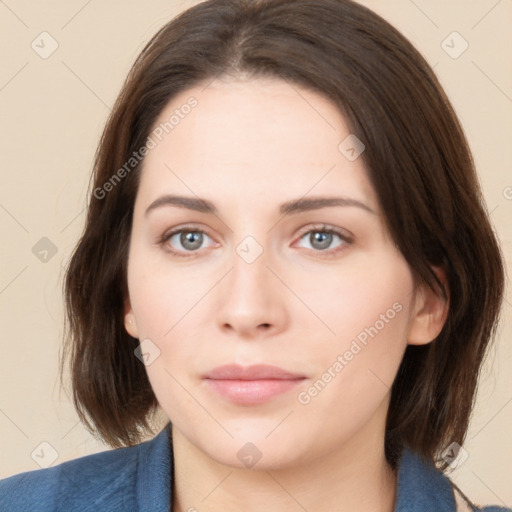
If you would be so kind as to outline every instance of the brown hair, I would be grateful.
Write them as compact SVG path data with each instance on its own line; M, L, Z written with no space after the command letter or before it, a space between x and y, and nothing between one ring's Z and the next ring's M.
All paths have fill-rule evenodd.
M416 282L424 283L446 296L448 292L433 272L432 265L446 269L450 302L447 322L435 342L422 346L408 346L393 386L386 431L386 454L392 465L405 445L433 461L449 442L463 443L474 400L480 367L489 341L494 337L505 283L501 253L487 215L468 145L455 113L431 68L407 39L374 12L350 0L210 0L191 7L159 30L144 48L130 72L108 120L97 151L86 226L69 265L65 285L69 334L63 357L70 359L74 404L83 423L113 447L138 443L144 431L150 431L148 419L158 406L143 365L133 354L139 342L125 333L122 308L127 295L126 272L132 218L141 162L110 186L108 193L97 193L146 141L158 115L175 94L222 75L277 78L320 93L336 103L353 133L367 146L362 158L379 199L391 235L410 266Z

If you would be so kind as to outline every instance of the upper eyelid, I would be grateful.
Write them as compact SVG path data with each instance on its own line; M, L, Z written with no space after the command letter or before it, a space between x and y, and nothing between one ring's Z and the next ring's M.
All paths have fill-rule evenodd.
M300 230L300 234L299 237L302 238L306 234L310 232L333 232L344 238L352 240L355 236L350 232L343 228L333 226L329 224L321 223L315 223L317 224L305 226L303 230Z
M349 237L353 236L348 230L328 224L324 223L315 223L312 225L307 225L300 229L301 236L311 231L333 231L345 234ZM165 232L163 236L167 236L171 234L175 234L184 231L193 232L195 231L204 233L213 238L209 233L208 229L206 229L198 225L192 224L188 224L183 226L178 226L174 228L171 228Z
M193 224L188 224L181 226L176 226L165 231L163 237L169 236L183 231L190 232L199 232L204 233L211 237L208 230L198 225Z

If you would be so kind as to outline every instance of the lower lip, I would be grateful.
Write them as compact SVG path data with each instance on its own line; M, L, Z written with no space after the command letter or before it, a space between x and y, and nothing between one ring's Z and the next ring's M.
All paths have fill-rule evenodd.
M255 405L264 403L276 396L292 390L305 380L301 378L299 379L276 379L254 380L218 380L206 379L205 382L209 388L223 397L236 404L251 405Z

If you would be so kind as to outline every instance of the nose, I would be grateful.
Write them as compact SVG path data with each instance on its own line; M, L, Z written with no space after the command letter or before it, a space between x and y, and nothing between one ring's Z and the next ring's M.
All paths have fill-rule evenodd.
M286 289L281 281L275 276L276 268L269 269L269 260L265 251L254 261L248 262L235 253L232 260L232 269L221 284L218 291L220 306L217 311L217 322L220 329L229 334L230 333L238 338L251 339L273 336L285 330L289 320L288 312L285 304L286 298Z

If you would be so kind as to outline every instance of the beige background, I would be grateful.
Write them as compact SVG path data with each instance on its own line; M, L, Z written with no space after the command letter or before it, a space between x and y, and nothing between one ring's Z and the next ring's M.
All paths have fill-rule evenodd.
M104 123L129 68L147 40L176 13L197 2L160 0L127 2L87 0L31 2L27 0L0 1L2 64L0 72L0 103L2 108L0 219L2 239L0 297L2 327L0 369L0 477L32 469L106 449L79 425L68 395L59 392L57 365L62 333L62 307L61 288L63 269L83 225L86 193L93 154ZM366 0L362 3L377 11L410 38L434 68L461 118L473 150L486 199L510 269L512 236L512 0L449 1L403 0L386 1ZM486 364L466 448L470 457L451 474L457 483L477 502L512 505L512 444L510 434L512 422L512 350L511 293L505 304L499 339ZM58 249L56 255L33 254L33 247L39 242L48 249L48 241L38 242L45 236ZM32 40L40 53L52 49L50 36L38 36L45 30L59 44L55 52L45 60L31 48ZM457 31L470 46L457 58L452 58L466 43L452 32Z

